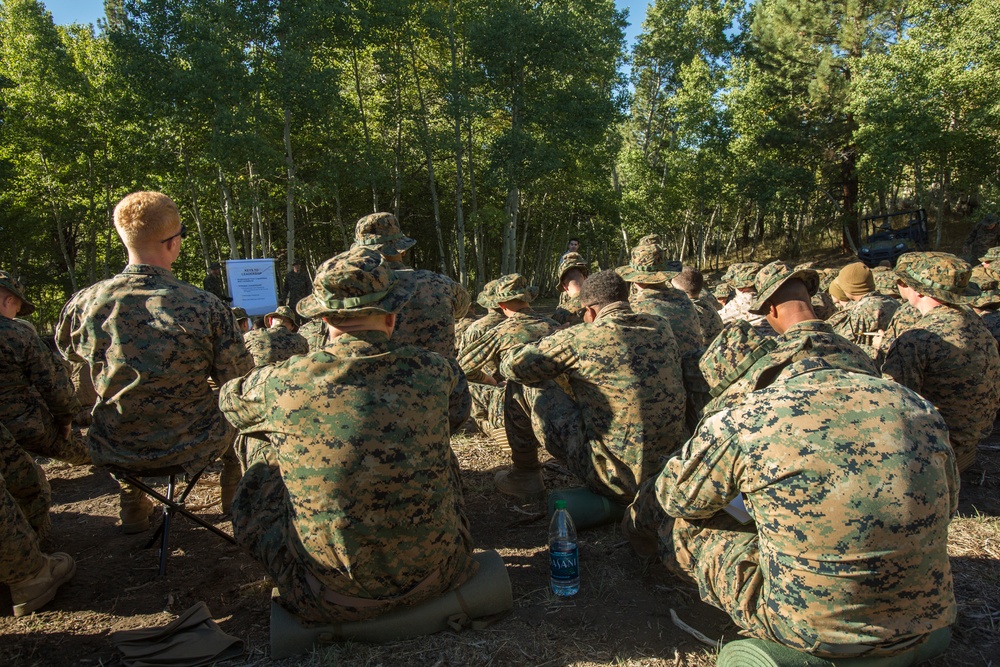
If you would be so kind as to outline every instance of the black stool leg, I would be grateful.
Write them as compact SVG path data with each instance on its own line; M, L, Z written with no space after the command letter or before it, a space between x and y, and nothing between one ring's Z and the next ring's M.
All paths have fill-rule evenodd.
M160 554L159 576L165 575L167 561L169 532L171 520L175 511L174 505L171 503L164 507L165 512L162 527L162 533ZM175 475L171 474L169 478L167 494L168 500L173 501L174 497L175 483Z
M0 584L0 617L12 617L14 614L12 597L10 589L7 584Z

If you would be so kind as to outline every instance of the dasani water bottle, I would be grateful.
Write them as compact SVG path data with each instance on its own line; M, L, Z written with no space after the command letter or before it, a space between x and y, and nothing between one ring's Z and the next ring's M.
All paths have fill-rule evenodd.
M567 511L565 500L556 500L555 509L549 526L550 582L552 590L557 596L566 597L575 595L579 590L580 579L576 530L571 517Z

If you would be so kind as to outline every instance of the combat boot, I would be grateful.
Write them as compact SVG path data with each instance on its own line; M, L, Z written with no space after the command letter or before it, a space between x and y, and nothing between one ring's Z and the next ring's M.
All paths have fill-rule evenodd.
M535 502L543 499L545 492L542 472L540 468L524 468L512 467L508 470L498 472L495 477L495 485L501 493L514 497L523 502Z
M150 518L154 510L154 506L151 500L140 490L129 487L122 489L120 496L120 516L123 533L128 534L135 534L147 531L150 527Z
M43 606L53 599L59 586L67 582L75 575L76 565L72 557L65 553L57 552L50 555L42 555L44 562L41 568L31 576L19 582L9 585L13 607L15 617L21 617L29 614Z

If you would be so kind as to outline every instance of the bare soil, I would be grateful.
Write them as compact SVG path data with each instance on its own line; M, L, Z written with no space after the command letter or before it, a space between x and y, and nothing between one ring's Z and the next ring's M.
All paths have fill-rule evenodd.
M0 618L0 665L15 667L75 665L92 666L122 664L108 637L117 630L163 626L198 601L204 601L223 630L245 641L244 656L225 665L554 665L713 666L718 648L704 645L671 623L671 608L684 622L719 642L739 637L726 615L700 602L696 591L658 565L643 567L615 525L580 533L581 592L567 602L554 597L548 590L547 521L542 507L512 505L493 490L493 474L507 463L504 453L484 436L460 435L452 441L462 466L467 507L478 547L498 550L506 562L514 590L514 612L485 630L450 633L384 645L339 644L298 658L272 662L269 657L269 596L272 585L261 567L244 552L180 517L174 522L167 576L157 577L157 548L144 549L148 535L126 536L119 531L117 485L102 469L46 463L54 494L52 536L43 547L48 551L67 551L78 561L77 575L44 610L23 619ZM958 667L1000 664L1000 643L1000 439L988 441L976 467L963 477L961 514L952 524L949 547L953 560L960 614L950 652L933 664ZM217 471L200 482L188 504L229 532L228 518L220 513ZM559 488L578 484L556 461L550 461L545 469L547 487Z

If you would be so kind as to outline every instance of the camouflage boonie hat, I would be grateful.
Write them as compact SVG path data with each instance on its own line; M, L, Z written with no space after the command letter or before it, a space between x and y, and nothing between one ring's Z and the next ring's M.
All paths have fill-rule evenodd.
M358 317L376 314L396 314L412 295L413 289L399 281L380 253L372 248L362 248L351 249L325 261L317 269L312 293L299 301L296 308L299 315L310 319L318 316L345 317Z
M970 284L974 284L981 290L979 295L971 299L970 305L979 308L986 308L1000 304L1000 275L988 267L978 266L973 268L970 280Z
M241 307L234 307L231 309L234 317L237 321L245 319L249 319L249 316L245 309Z
M819 275L815 270L807 269L797 271L787 263L777 260L767 265L758 272L755 279L756 297L748 309L750 313L763 314L765 310L765 302L783 285L790 280L799 279L806 285L810 296L815 295L819 286Z
M722 280L737 289L742 289L753 288L755 285L755 277L762 267L762 265L756 262L745 262L731 265L723 276Z
M497 307L501 303L516 300L521 300L529 303L537 297L538 291L537 286L530 286L525 278L521 274L516 273L503 276L497 279L494 293L493 294L493 307Z
M628 283L657 284L666 283L679 273L680 269L673 271L668 267L663 250L659 245L651 244L641 244L633 248L629 265L618 267L615 271Z
M736 320L725 326L708 347L699 362L699 368L710 388L711 398L717 398L741 378L761 359L777 346L777 341L772 337L762 336L754 327L744 320Z
M877 266L872 268L872 274L875 284L877 290L880 294L896 298L900 297L897 284L897 279L894 272L890 267Z
M717 298L724 298L728 299L732 298L733 290L732 286L725 282L722 282L714 287L712 290L713 295Z
M287 320L292 323L294 330L298 329L294 316L294 313L289 306L278 306L275 311L265 315L265 321L270 327L271 325L270 319L275 318L281 318Z
M374 213L361 218L356 224L354 247L362 247L371 248L390 255L401 254L416 244L415 240L404 235L401 231L395 216L389 213Z
M482 290L477 297L477 303L484 308L489 309L497 308L494 298L497 280L491 280L485 284Z
M969 303L970 297L978 296L978 288L969 285L972 267L969 263L952 254L943 252L913 252L900 255L895 268L895 275L908 286L921 294L949 304L958 305Z
M35 305L24 296L24 290L20 282L15 279L11 274L5 271L0 271L0 288L4 288L21 300L21 304L15 316L26 316L32 314L35 310Z
M656 233L652 233L643 237L639 240L637 245L654 245L658 246L662 248L665 244L660 234Z
M567 272L573 269L577 269L581 271L585 277L589 276L589 265L580 253L573 252L569 252L564 254L560 260L557 272L557 278L555 286L557 290L564 291L562 284L563 278Z
M978 261L982 262L987 261L993 262L1000 261L1000 246L989 248L983 256L978 258Z

